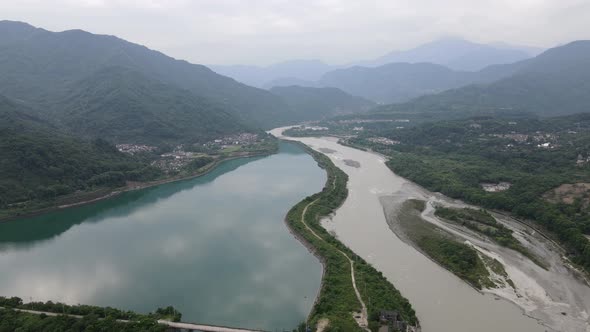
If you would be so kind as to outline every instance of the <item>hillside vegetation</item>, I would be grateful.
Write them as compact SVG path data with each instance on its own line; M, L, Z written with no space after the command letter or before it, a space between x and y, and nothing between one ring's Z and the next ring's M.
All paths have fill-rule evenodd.
M199 99L195 108L199 109L201 119L209 123L216 122L220 126L236 127L235 120L215 117L215 113L232 113L234 117L249 125L268 128L288 122L290 114L281 99L267 91L247 86L231 79L217 74L206 67L171 58L163 54L112 36L96 35L80 30L72 30L61 32L51 32L18 22L2 21L0 25L0 70L3 74L0 80L0 93L12 99L21 101L37 111L39 116L52 114L45 119L62 121L67 119L69 111L82 112L86 109L93 109L105 107L99 103L102 97L112 97L102 88L97 87L95 82L120 80L121 76L110 68L123 68L122 73L132 73L127 82L139 77L147 80L146 84L134 84L135 91L124 90L120 92L123 99L128 93L131 97L151 95L151 99L141 102L136 101L134 110L129 110L124 103L111 102L112 112L119 112L133 118L138 112L147 113L155 109L162 111L173 105L172 100L185 105ZM167 110L170 114L179 115L190 110L182 108ZM154 125L166 128L168 123L156 121ZM73 94L71 89L77 87L79 92ZM94 98L89 98L88 94L93 94ZM158 91L163 86L165 91ZM206 129L201 135L207 134Z
M70 86L66 95L59 103L59 110L51 110L51 116L60 119L59 123L76 135L89 138L98 137L106 138L113 142L124 143L128 142L157 145L161 145L168 142L202 142L234 133L254 130L243 124L239 118L221 105L195 95L185 90L151 79L132 69L121 67L109 67L100 70L90 77Z
M508 211L519 217L533 220L551 232L565 245L572 260L590 271L590 241L583 235L590 235L590 216L587 204L581 199L576 199L569 203L561 201L550 201L545 198L547 192L566 183L586 183L590 181L590 114L582 114L541 120L530 119L517 122L498 118L479 118L423 124L413 128L397 129L386 123L381 123L381 127L366 131L350 143L368 147L391 157L387 164L395 172L433 191L439 191L449 196L488 208ZM502 190L485 191L483 184L497 184L502 182L510 184ZM370 137L383 137L393 144L384 144ZM497 241L510 245L498 232Z
M361 97L356 97L336 88L318 88L295 86L290 86L286 87L273 87L270 91L279 96L289 105L294 115L298 121L313 120L318 120L332 116L345 114L358 113L366 111L375 106L375 103Z
M151 179L159 175L159 171L127 155L121 153L112 145L104 140L83 141L59 132L56 128L45 125L42 121L20 111L20 107L4 98L0 97L0 161L0 209L8 207L15 203L30 201L29 204L37 204L33 202L49 201L57 197L81 190L89 190L93 188L123 186L126 180L141 181ZM25 206L17 205L12 208L24 208Z

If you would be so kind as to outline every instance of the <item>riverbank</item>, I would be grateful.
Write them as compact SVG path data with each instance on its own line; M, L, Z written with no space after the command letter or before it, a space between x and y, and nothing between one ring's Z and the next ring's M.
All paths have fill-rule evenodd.
M255 152L253 153L247 152L217 159L211 163L187 175L175 176L148 182L128 182L125 187L111 188L104 188L91 192L84 192L66 196L60 198L50 206L28 210L22 210L11 212L10 210L0 211L8 215L0 214L0 222L15 220L42 215L54 211L92 204L116 197L126 192L134 191L158 186L165 184L188 180L203 176L214 170L221 164L228 161L243 158L250 158L268 156L276 153L276 150L266 152Z
M436 206L444 206L452 208L478 208L422 189L420 198L426 201L425 210L415 216L423 222L442 233L450 234L456 243L466 243L476 251L481 260L485 262L492 285L478 289L483 294L489 294L514 304L527 316L537 321L551 331L589 331L587 311L590 306L588 299L590 291L585 282L568 264L560 247L556 245L542 234L521 223L516 222L506 215L493 214L499 223L512 230L515 237L530 251L547 262L547 266L540 266L529 258L513 250L484 237L460 225L449 224L435 215ZM405 234L404 225L404 197L397 195L381 196L381 201L389 227L399 238L419 251L436 263L454 272L458 277L463 278L460 273L433 258Z
M381 201L388 224L395 228L396 234L403 240L444 268L450 271L478 290L487 287L494 287L496 282L500 282L495 278L491 278L483 260L471 246L452 234L436 227L432 224L425 221L420 216L425 209L425 201L412 199L405 201L399 209L390 209L388 199L384 196ZM500 270L497 274L503 274Z
M528 316L535 319L552 330L564 332L590 331L590 323L588 313L590 306L590 289L585 282L569 264L564 251L543 235L505 215L493 215L499 223L510 229L522 245L534 255L542 258L546 265L542 267L522 254L486 239L466 229L441 221L435 214L435 206L442 204L449 207L458 208L477 208L458 201L450 200L440 196L434 195L430 197L426 210L420 215L423 219L444 230L452 233L475 248L481 256L496 260L503 266L506 273L505 280L510 279L512 284L501 287L493 287L482 289L486 293L491 294L515 304Z
M321 219L330 216L340 207L347 197L347 176L324 155L305 146L308 152L327 173L328 178L322 191L306 198L295 206L288 212L286 220L288 227L298 240L303 244L319 259L323 266L322 285L308 319L308 324L314 326L326 324L332 328L346 331L374 330L379 329L378 314L379 310L397 310L405 322L415 326L417 322L414 311L408 301L376 270L325 230L320 224ZM369 306L365 304L366 299L371 299ZM365 288L357 287L360 283Z
M566 252L543 232L539 232L538 227L533 228L514 220L510 216L493 214L499 222L513 231L516 239L529 251L533 253L532 257L538 257L548 261L547 267L540 260L540 266L523 255L509 248L503 247L490 240L484 241L468 230L457 232L457 227L441 221L434 215L434 205L441 204L446 206L478 208L451 199L437 193L433 193L404 179L399 179L399 185L388 188L375 182L370 190L375 192L379 197L392 196L394 209L397 209L408 199L416 198L428 201L426 211L420 216L430 223L458 237L459 241L468 243L476 249L483 260L494 262L494 258L504 266L507 276L504 280L505 287L483 288L483 292L516 305L526 315L557 331L590 331L588 314L590 306L588 299L590 295L586 280L580 271L565 257ZM350 159L352 154L363 155L359 152L350 152L346 149L334 148L332 144L325 144L321 139L306 139L314 142L317 148L329 148L341 152L329 155L345 166L344 160ZM389 158L396 159L397 153L390 156L381 156L379 168L386 165L390 174L397 177L391 170L393 163ZM395 231L399 218L392 218L388 222L391 229ZM349 167L344 167L350 175L356 173ZM503 273L491 273L493 279ZM420 173L415 172L414 177L420 179ZM508 279L515 284L515 288L509 285ZM387 176L383 174L381 181L385 181ZM362 160L357 159L362 165L366 167ZM412 165L403 165L408 170ZM334 223L334 229L338 231L338 226ZM395 234L402 237L398 229ZM370 171L377 172L377 167ZM507 327L514 329L514 325ZM530 325L531 330L536 329ZM421 180L427 181L428 177ZM381 193L377 188L382 189Z
M519 308L505 301L499 301L493 296L483 295L400 240L387 224L379 198L384 195L394 195L400 204L408 198L418 198L427 197L428 193L402 178L395 175L385 164L386 158L375 153L358 150L338 144L335 138L290 138L286 138L300 141L317 151L327 151L326 155L335 166L347 174L349 178L348 185L349 195L342 206L332 215L321 222L321 226L361 257L372 265L408 299L416 311L423 331L450 332L469 332L473 331L490 332L501 330L510 331L514 330L539 332L547 330L534 320L523 315ZM357 161L354 166L348 166L344 160ZM361 294L364 287L361 282Z
M303 198L321 190L326 179L325 173L308 154L295 144L281 141L279 153L263 158L244 158L225 162L203 177L144 190L122 194L110 200L78 208L55 212L39 217L1 224L0 265L5 272L0 279L0 294L38 301L55 301L117 307L142 312L161 305L172 304L184 313L186 321L225 326L237 326L252 329L274 330L293 329L308 316L320 286L322 267L287 230L281 221L288 210ZM146 294L139 298L132 294Z

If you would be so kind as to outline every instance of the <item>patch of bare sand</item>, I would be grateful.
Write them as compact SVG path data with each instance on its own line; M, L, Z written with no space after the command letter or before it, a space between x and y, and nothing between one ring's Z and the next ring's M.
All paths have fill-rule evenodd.
M548 240L534 230L511 218L503 215L494 214L496 220L512 230L514 235L527 249L543 259L550 267L546 270L541 268L529 259L513 250L503 247L488 239L481 239L465 229L444 223L434 215L434 204L442 204L457 207L467 207L467 205L456 202L450 202L439 197L431 199L421 217L445 230L450 231L468 241L482 254L499 261L504 267L509 279L513 282L514 288L507 284L503 287L485 289L484 292L492 294L516 304L529 316L539 320L546 326L556 331L567 331L576 332L581 331L590 332L590 317L588 313L590 306L590 288L564 257L564 252L552 242Z
M316 326L316 332L322 332L328 327L330 322L329 319L325 318L321 318L323 319L319 319Z

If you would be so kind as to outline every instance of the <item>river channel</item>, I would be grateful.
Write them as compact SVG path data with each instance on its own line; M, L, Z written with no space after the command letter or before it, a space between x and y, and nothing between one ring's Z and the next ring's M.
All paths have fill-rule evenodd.
M0 296L20 296L26 301L59 301L71 304L89 304L145 312L153 311L159 307L174 305L183 315L183 321L271 330L292 329L308 315L321 283L322 265L289 232L283 219L290 208L305 197L321 190L326 180L326 174L307 153L293 143L281 143L279 153L271 156L227 161L211 172L198 178L127 193L95 204L54 212L36 217L0 223Z
M318 151L325 153L335 164L349 175L349 196L343 205L330 220L323 223L324 227L334 232L339 239L356 253L372 264L388 278L410 302L416 311L424 332L489 332L506 331L535 332L552 331L534 319L524 315L522 309L512 303L499 299L492 295L480 293L452 274L429 259L412 247L400 240L388 226L379 198L383 196L398 196L400 203L409 198L421 198L430 194L410 182L396 175L387 168L384 158L376 154L340 145L335 138L287 138L299 141ZM284 127L271 131L274 136L281 137Z

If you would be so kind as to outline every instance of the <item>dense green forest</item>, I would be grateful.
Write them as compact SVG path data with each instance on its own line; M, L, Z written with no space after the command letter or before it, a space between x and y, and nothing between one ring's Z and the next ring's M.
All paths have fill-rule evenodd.
M348 143L364 146L391 156L387 164L395 172L433 191L439 191L449 196L488 208L508 211L519 217L533 220L554 234L565 244L571 260L590 271L590 243L584 234L590 234L590 216L588 209L588 196L586 192L562 193L571 200L547 200L547 195L560 185L590 182L590 167L588 163L590 150L590 113L546 119L533 119L518 121L485 117L423 124L413 128L397 129L386 123L377 129L366 131ZM487 183L496 184L502 182L509 183L509 189L501 191L485 191L482 186ZM389 145L373 142L370 137L384 137L398 143Z
M47 125L42 121L21 112L19 106L4 98L0 98L0 156L0 210L8 207L17 208L25 208L16 203L27 201L31 204L50 201L59 196L100 187L115 187L124 185L126 180L141 181L152 179L160 175L160 171L140 161L119 152L113 145L102 139L87 141L81 140L62 133L56 128Z
M233 113L221 104L213 102L182 89L150 78L135 70L117 66L102 69L96 72L90 77L77 82L67 87L68 93L46 113L38 112L40 117L50 116L59 120L59 124L77 136L89 138L108 138L111 142L159 145L167 143L203 142L234 133L251 131L255 129L247 126Z
M102 97L112 97L103 89L89 89L87 94L78 94L74 100L70 90L80 84L82 90L87 82L97 80L110 68L122 68L165 86L167 91L158 91L158 86L151 83L137 86L142 95L152 95L151 100L156 100L156 104L164 104L173 96L187 98L177 102L182 105L196 98L202 99L197 105L213 120L220 107L250 126L269 128L290 121L290 113L284 102L278 97L267 91L242 84L230 78L217 74L206 67L174 59L154 50L112 36L92 34L81 30L70 30L62 32L53 32L31 26L22 22L0 21L0 70L3 74L0 80L0 94L23 101L41 114L46 114L49 109L60 117L54 120L67 120L67 110L62 107L64 103L77 107L80 111L101 105L92 104ZM147 103L136 103L137 110L128 110L124 104L113 104L121 113L142 111L147 112L142 107L151 106ZM181 116L187 109L177 106L175 113Z

